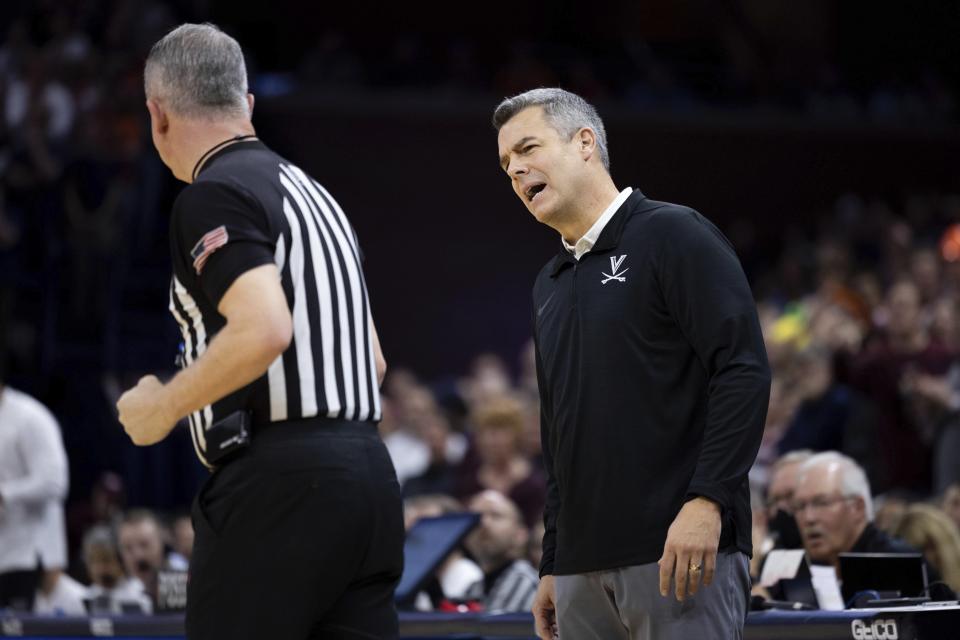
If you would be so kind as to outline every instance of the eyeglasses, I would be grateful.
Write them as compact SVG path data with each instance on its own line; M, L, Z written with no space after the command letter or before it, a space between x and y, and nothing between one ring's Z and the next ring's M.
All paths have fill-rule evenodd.
M791 503L792 512L796 515L801 514L809 507L816 511L820 511L829 507L839 502L857 498L859 496L842 495L833 497L821 496L817 496L809 500L796 500Z
M769 510L775 510L778 508L788 511L792 508L792 493L787 494L773 495L767 497L766 506Z

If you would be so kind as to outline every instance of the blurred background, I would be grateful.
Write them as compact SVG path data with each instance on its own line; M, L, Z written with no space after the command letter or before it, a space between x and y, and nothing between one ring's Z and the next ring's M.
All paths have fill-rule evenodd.
M70 465L66 512L72 556L89 525L131 505L173 514L187 506L204 475L182 430L155 448L136 449L122 432L112 405L144 373L172 376L179 335L166 307L169 276L167 213L180 188L152 149L142 87L142 63L152 44L179 22L212 21L238 39L246 52L258 134L272 147L321 181L341 203L359 233L375 317L391 372L384 387L386 414L382 427L409 497L443 494L463 499L486 487L510 493L531 525L542 507L536 386L529 343L530 287L539 268L560 248L559 237L527 214L498 166L491 112L501 98L536 86L562 86L595 103L607 126L614 181L656 198L692 206L719 225L736 247L756 296L775 375L765 441L751 479L762 497L772 461L795 449L844 450L867 470L874 492L906 501L939 500L960 477L960 230L960 3L811 0L649 0L608 4L569 0L502 4L464 0L441 10L405 3L246 2L234 0L3 0L0 11L0 379L42 401L57 417ZM484 481L518 458L529 471L521 488Z

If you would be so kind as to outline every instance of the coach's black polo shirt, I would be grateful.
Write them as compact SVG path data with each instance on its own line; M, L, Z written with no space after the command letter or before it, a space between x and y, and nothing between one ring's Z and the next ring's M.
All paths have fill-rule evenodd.
M759 446L768 402L770 373L753 297L733 248L715 226L690 208L651 200L635 190L603 229L592 250L578 261L564 250L543 267L532 290L544 456L549 476L542 574L570 574L655 562L661 555L668 528L686 499L699 495L715 500L722 508L721 548L751 552L751 518L747 476Z

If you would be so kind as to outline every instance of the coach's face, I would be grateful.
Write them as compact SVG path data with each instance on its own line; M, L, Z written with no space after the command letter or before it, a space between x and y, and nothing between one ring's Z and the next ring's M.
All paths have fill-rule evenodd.
M534 106L522 110L501 127L498 137L498 148L501 168L509 175L514 191L537 220L554 228L571 214L577 193L582 192L580 188L591 176L588 163L596 148L593 130L582 128L569 139L564 139L547 120L542 107Z

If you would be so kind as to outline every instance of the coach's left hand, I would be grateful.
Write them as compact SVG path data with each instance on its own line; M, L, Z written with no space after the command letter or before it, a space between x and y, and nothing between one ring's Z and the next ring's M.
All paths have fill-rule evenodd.
M141 378L136 386L124 393L117 402L120 421L133 442L139 446L144 446L154 444L164 439L176 425L176 417L172 415L171 407L164 394L164 386L153 374Z
M658 562L659 566L660 592L665 598L668 594L672 576L675 581L675 593L678 600L683 601L687 594L694 595L698 588L701 577L705 586L712 582L716 566L717 553L721 529L721 514L719 505L709 499L698 497L685 503L669 528L662 556Z

